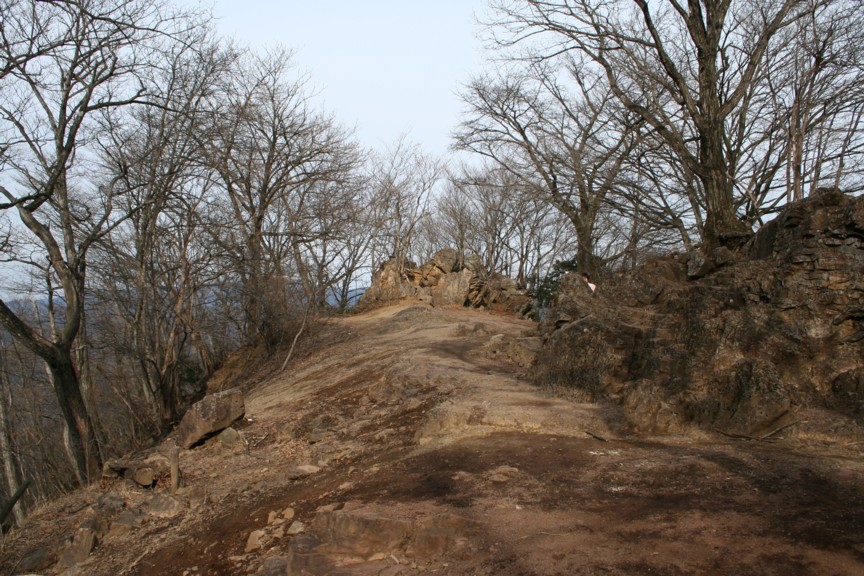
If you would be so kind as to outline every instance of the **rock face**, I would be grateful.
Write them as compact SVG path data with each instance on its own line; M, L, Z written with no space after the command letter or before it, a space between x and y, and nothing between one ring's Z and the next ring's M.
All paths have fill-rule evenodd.
M461 255L455 249L447 248L437 252L430 260L421 266L409 261L390 260L383 265L373 278L372 286L366 291L358 304L359 309L369 308L379 304L409 298L420 300L436 306L456 305L461 306L488 307L496 304L508 306L514 310L525 309L530 300L516 285L513 280L496 275L492 276L486 275L478 257Z
M245 406L242 394L238 389L231 389L209 395L193 405L186 413L177 428L178 443L183 449L188 449L212 435L222 431L245 414Z
M829 409L864 422L864 199L830 191L789 206L736 254L724 249L699 260L686 256L655 260L628 274L599 284L596 296L585 290L579 277L565 277L554 308L543 325L545 343L539 357L535 377L539 383L578 389L587 399L612 398L623 405L633 428L644 431L670 431L691 424L735 434L754 435L769 433L791 419L790 413L802 407Z

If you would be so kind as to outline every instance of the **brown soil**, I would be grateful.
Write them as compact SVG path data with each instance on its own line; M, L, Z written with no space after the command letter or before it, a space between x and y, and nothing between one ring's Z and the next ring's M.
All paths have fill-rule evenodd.
M56 549L60 540L72 534L97 498L109 491L122 494L128 509L144 511L140 526L108 532L87 560L66 573L105 576L127 575L366 574L591 575L705 574L850 575L864 572L864 445L821 438L783 438L782 432L765 441L713 437L704 433L654 438L626 436L617 407L572 402L537 389L523 379L530 340L518 341L534 329L531 323L482 312L402 304L335 321L328 327L335 342L257 386L246 398L247 418L240 429L244 444L229 450L216 439L180 455L185 485L176 496L185 509L166 518L146 512L153 492L114 481L72 495L34 514L25 528L7 535L0 552L0 574L20 574L21 559L41 548ZM318 472L292 480L291 466L317 464ZM296 520L305 525L305 532L290 537L286 529ZM247 551L250 534L259 530L260 547ZM283 521L279 513L293 508L294 517ZM168 492L162 481L154 491Z

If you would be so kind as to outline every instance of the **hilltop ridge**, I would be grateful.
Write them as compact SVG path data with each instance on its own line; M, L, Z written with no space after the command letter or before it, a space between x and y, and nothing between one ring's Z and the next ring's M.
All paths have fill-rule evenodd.
M864 497L861 446L801 441L743 442L699 432L661 437L629 436L619 407L611 404L579 403L549 394L525 380L525 372L540 344L534 323L476 310L432 307L418 301L405 301L351 317L334 319L324 330L331 343L256 385L246 396L246 413L234 445L217 437L180 455L184 487L172 495L164 477L148 490L117 479L78 492L34 513L25 529L8 534L0 560L3 574L181 575L240 574L581 574L724 573L857 574L864 566ZM84 560L64 567L55 563L68 538L88 522L103 525L96 545Z

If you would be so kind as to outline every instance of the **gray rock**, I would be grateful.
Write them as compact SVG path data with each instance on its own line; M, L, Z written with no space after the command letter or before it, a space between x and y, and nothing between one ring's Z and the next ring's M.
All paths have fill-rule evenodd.
M127 509L120 513L114 521L114 525L125 525L131 527L138 527L143 523L144 514L138 510L129 510Z
M125 471L124 478L132 481L142 487L148 488L154 485L156 478L156 473L152 468L146 467L139 468L130 468Z
M611 399L621 404L631 429L643 432L679 432L692 425L715 431L756 437L779 430L794 407L835 410L839 415L858 415L864 407L859 375L848 371L860 366L864 351L864 203L864 198L831 194L789 204L747 244L735 250L716 248L707 259L700 253L657 258L624 273L605 276L595 298L585 298L578 281L564 277L549 314L540 327L545 338L530 377L541 385L566 388L587 400Z
M125 500L121 495L115 492L108 492L99 496L96 503L93 506L94 511L100 515L108 517L115 517L123 511L126 505Z
M57 562L57 557L48 545L39 545L26 552L16 566L17 570L24 572L39 572L44 571Z
M307 528L305 524L299 521L293 521L286 532L286 534L290 536L294 536L306 532Z
M441 276L438 282L432 290L432 304L436 306L453 305L461 306L465 303L468 293L473 272L466 269L455 272L451 272Z
M706 258L702 252L698 250L694 250L688 253L687 264L687 274L688 278L693 279L704 277L714 269L714 264Z
M218 434L218 438L222 445L227 448L233 448L242 444L243 440L241 434L237 430L232 427L228 427Z
M740 362L730 370L728 376L721 379L717 387L720 403L721 412L716 419L719 427L733 433L749 434L774 422L781 416L788 412L791 406L789 391L785 389L775 366L769 362L748 359Z
M530 299L517 289L515 280L497 275L486 276L481 259L475 255L461 255L455 250L447 248L438 252L420 268L414 262L393 260L386 262L373 277L372 286L366 291L358 304L360 310L377 304L405 298L415 298L434 306L457 305L489 306L493 304L510 303L514 311L525 306L526 300L530 303Z
M170 475L170 466L167 458L160 454L150 454L148 455L136 455L124 458L118 458L107 461L103 467L103 477L122 477L133 482L139 486L148 488L153 487L158 477Z
M473 253L469 253L464 256L463 263L463 267L470 270L476 274L480 274L484 273L485 269L482 257L477 254Z
M145 515L141 511L128 509L121 512L112 523L107 535L109 539L124 535L141 526Z

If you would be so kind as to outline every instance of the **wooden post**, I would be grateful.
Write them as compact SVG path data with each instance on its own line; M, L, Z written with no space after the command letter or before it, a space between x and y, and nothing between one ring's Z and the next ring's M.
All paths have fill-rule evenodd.
M179 450L179 447L174 443L169 450L169 458L171 474L171 492L172 494L176 492L180 486Z

